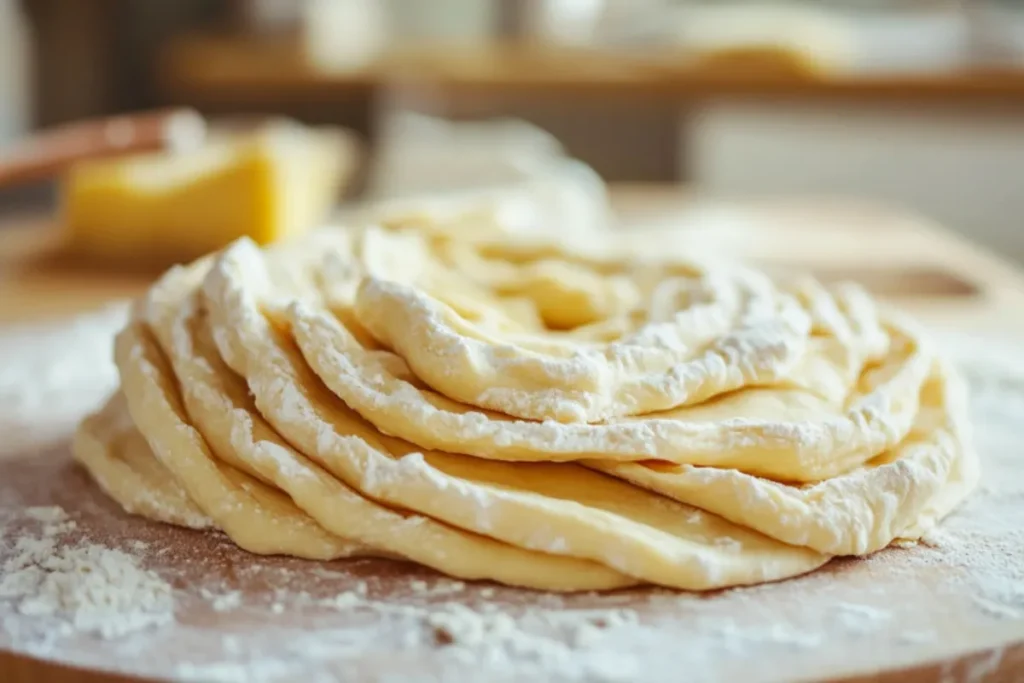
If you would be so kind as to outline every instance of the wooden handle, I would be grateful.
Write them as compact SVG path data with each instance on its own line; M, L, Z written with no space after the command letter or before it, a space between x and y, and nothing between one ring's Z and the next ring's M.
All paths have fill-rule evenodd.
M48 179L56 176L78 161L128 153L199 146L205 137L205 122L194 110L178 108L111 117L73 123L39 133L5 151L0 150L0 187Z

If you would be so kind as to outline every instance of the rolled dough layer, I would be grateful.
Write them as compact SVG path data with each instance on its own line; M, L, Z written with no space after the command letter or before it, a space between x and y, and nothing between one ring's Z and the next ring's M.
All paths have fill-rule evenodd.
M698 591L777 580L814 570L834 556L870 554L896 540L919 538L966 497L978 479L978 460L971 447L964 386L912 321L880 308L857 286L824 287L809 279L777 281L742 268L672 256L646 261L613 253L613 239L596 235L587 247L484 231L483 237L421 217L387 227L363 226L321 231L300 242L262 250L247 240L163 276L139 303L114 348L122 389L103 410L83 422L75 440L75 455L125 510L175 524L219 528L246 550L320 559L369 554L412 561L461 578L558 591L604 589L646 583Z

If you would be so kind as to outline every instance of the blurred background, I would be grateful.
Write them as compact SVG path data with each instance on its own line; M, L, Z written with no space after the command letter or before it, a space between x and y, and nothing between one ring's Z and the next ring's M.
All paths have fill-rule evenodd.
M1024 190L1024 1L822 0L790 3L660 0L0 0L0 151L35 131L70 121L172 105L189 105L208 117L279 114L309 124L345 127L359 140L360 160L344 183L347 196L390 197L489 184L542 172L553 158L572 158L610 183L676 183L720 196L857 196L909 208L1024 261ZM0 213L32 210L55 202L54 182L33 182L0 188Z

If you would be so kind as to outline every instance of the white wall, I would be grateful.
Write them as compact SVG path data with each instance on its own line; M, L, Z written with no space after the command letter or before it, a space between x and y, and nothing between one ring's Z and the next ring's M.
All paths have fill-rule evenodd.
M912 208L997 249L1008 256L1024 261L1024 109L967 109L951 113L947 107L836 104L722 103L706 106L684 121L682 143L695 183L713 192L728 194L838 194L874 198Z

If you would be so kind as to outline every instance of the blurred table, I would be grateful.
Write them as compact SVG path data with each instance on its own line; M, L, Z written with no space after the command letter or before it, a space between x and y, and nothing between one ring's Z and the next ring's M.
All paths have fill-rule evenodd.
M344 71L320 71L307 61L297 40L237 36L187 35L170 42L162 54L158 76L166 97L200 106L283 100L315 101L363 94L376 87L400 83L427 84L448 93L494 91L573 96L588 94L638 96L668 99L760 98L817 100L906 101L942 102L957 107L972 103L1024 104L1024 69L1006 68L949 70L906 73L821 73L769 65L744 64L742 68L713 68L681 55L519 45L393 49L365 67Z
M610 200L625 230L636 230L638 240L645 231L667 228L687 247L745 259L767 269L806 270L825 280L852 279L861 282L883 299L892 301L932 326L1024 339L1024 273L997 256L923 218L893 209L859 201L797 198L787 200L711 199L674 185L612 185ZM140 294L157 274L121 272L73 265L61 254L59 229L50 218L35 216L11 216L0 219L0 324L71 314Z

